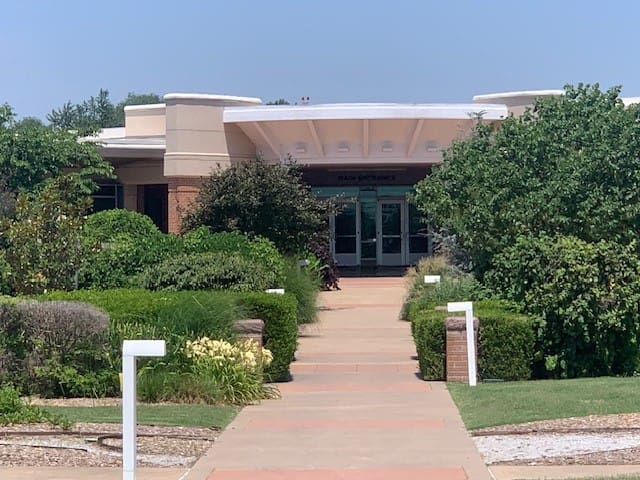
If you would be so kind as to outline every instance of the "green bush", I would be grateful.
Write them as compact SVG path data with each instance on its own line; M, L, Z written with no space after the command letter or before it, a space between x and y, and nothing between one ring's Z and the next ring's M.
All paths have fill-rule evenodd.
M285 263L283 257L270 240L259 237L250 240L247 236L237 232L220 232L212 233L208 227L200 227L195 230L185 233L182 238L182 244L183 252L187 254L217 252L229 254L237 254L265 267L267 271L272 272L274 276L274 285L280 285L284 278Z
M270 366L265 372L265 379L272 381L289 381L291 377L289 366L293 360L297 345L297 324L296 315L297 309L295 296L287 294L283 295L260 293L252 293L238 296L239 304L254 318L261 318L265 323L264 339L266 348L272 352L274 358Z
M533 322L517 312L513 304L491 300L474 302L474 314L479 320L478 343L478 375L482 379L523 380L531 377L535 338ZM448 312L434 309L439 304L437 302L424 305L420 310L414 311L413 326L413 334L418 356L420 372L425 380L442 380L446 378L446 341L445 318L452 315Z
M140 277L139 282L142 287L151 290L204 290L263 291L276 285L275 272L269 271L262 265L239 255L212 252L183 255L175 258L169 258L158 264L148 267Z
M46 396L103 396L113 393L114 376L101 373L106 366L105 348L108 325L108 316L89 305L58 301L40 302L31 300L4 304L0 308L0 323L3 328L0 337L0 350L3 354L0 374L4 379L19 385L28 393Z
M298 324L305 324L312 323L317 321L317 301L320 285L320 279L313 272L299 266L296 258L288 258L286 264L284 288L286 292L295 296L297 303L297 318Z
M148 267L180 251L180 239L172 235L164 235L160 234L148 237L134 237L124 232L111 237L107 243L95 243L88 245L87 250L90 251L80 269L78 280L80 288L89 288L108 289L135 286L137 282L136 275L140 274Z
M494 258L493 270L486 275L486 282L506 298L522 303L527 312L540 317L536 351L536 374L542 376L567 377L609 375L630 375L637 371L640 304L640 260L636 254L636 245L623 246L610 242L588 243L573 237L519 237L515 245Z
M83 234L84 238L94 243L110 242L114 239L119 237L123 234L133 239L148 239L161 235L161 233L150 217L130 210L120 209L112 209L95 213L88 216L83 229Z
M487 297L487 293L480 283L471 274L460 274L459 276L453 277L442 277L439 283L428 285L416 292L414 297L406 300L401 313L403 319L411 321L416 312L422 310L428 305L434 303L445 306L447 302L458 301L478 301Z
M47 423L60 426L65 430L71 429L72 423L62 415L52 414L39 407L27 404L21 399L19 390L9 384L5 384L0 387L0 425L24 424L39 423Z

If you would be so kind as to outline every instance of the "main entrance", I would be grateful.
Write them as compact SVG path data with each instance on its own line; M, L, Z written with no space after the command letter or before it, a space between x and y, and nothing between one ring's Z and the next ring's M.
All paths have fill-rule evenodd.
M344 203L342 211L332 219L333 245L334 257L340 266L399 266L412 264L431 253L431 243L425 225L420 223L418 213L413 205L401 198L378 198L374 196L360 195L358 199Z

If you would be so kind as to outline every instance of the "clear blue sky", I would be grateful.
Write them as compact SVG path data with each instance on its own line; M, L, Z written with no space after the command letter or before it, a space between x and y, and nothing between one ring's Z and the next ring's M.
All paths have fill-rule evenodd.
M163 93L174 92L218 93L261 97L264 101L283 97L293 102L303 95L311 97L312 103L366 101L429 102L468 102L474 94L513 90L560 88L566 83L599 82L603 88L622 83L624 96L640 96L640 63L637 58L639 1L541 0L411 0L238 0L180 1L6 0L0 10L0 102L9 102L21 116L41 116L68 100L78 102L107 87L115 104L130 91Z

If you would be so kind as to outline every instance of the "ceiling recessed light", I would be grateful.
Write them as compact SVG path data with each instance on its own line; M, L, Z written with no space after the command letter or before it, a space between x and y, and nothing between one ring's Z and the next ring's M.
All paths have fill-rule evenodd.
M338 146L338 152L345 153L350 151L350 148L348 143L346 142L340 142Z
M437 152L439 149L438 142L434 140L431 140L426 142L426 151L431 152Z

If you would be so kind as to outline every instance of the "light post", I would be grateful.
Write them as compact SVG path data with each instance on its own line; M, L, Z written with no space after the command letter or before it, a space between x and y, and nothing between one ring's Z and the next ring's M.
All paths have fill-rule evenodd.
M473 307L473 303L468 301L466 302L452 302L448 303L447 308L448 312L465 312L466 324L467 355L469 384L471 386L476 386L477 382L476 373L476 357L474 336Z
M123 380L122 403L122 416L123 428L122 432L123 448L123 480L135 480L136 472L136 429L137 425L136 412L136 357L163 357L166 353L166 344L164 340L124 340L122 350L122 370Z

